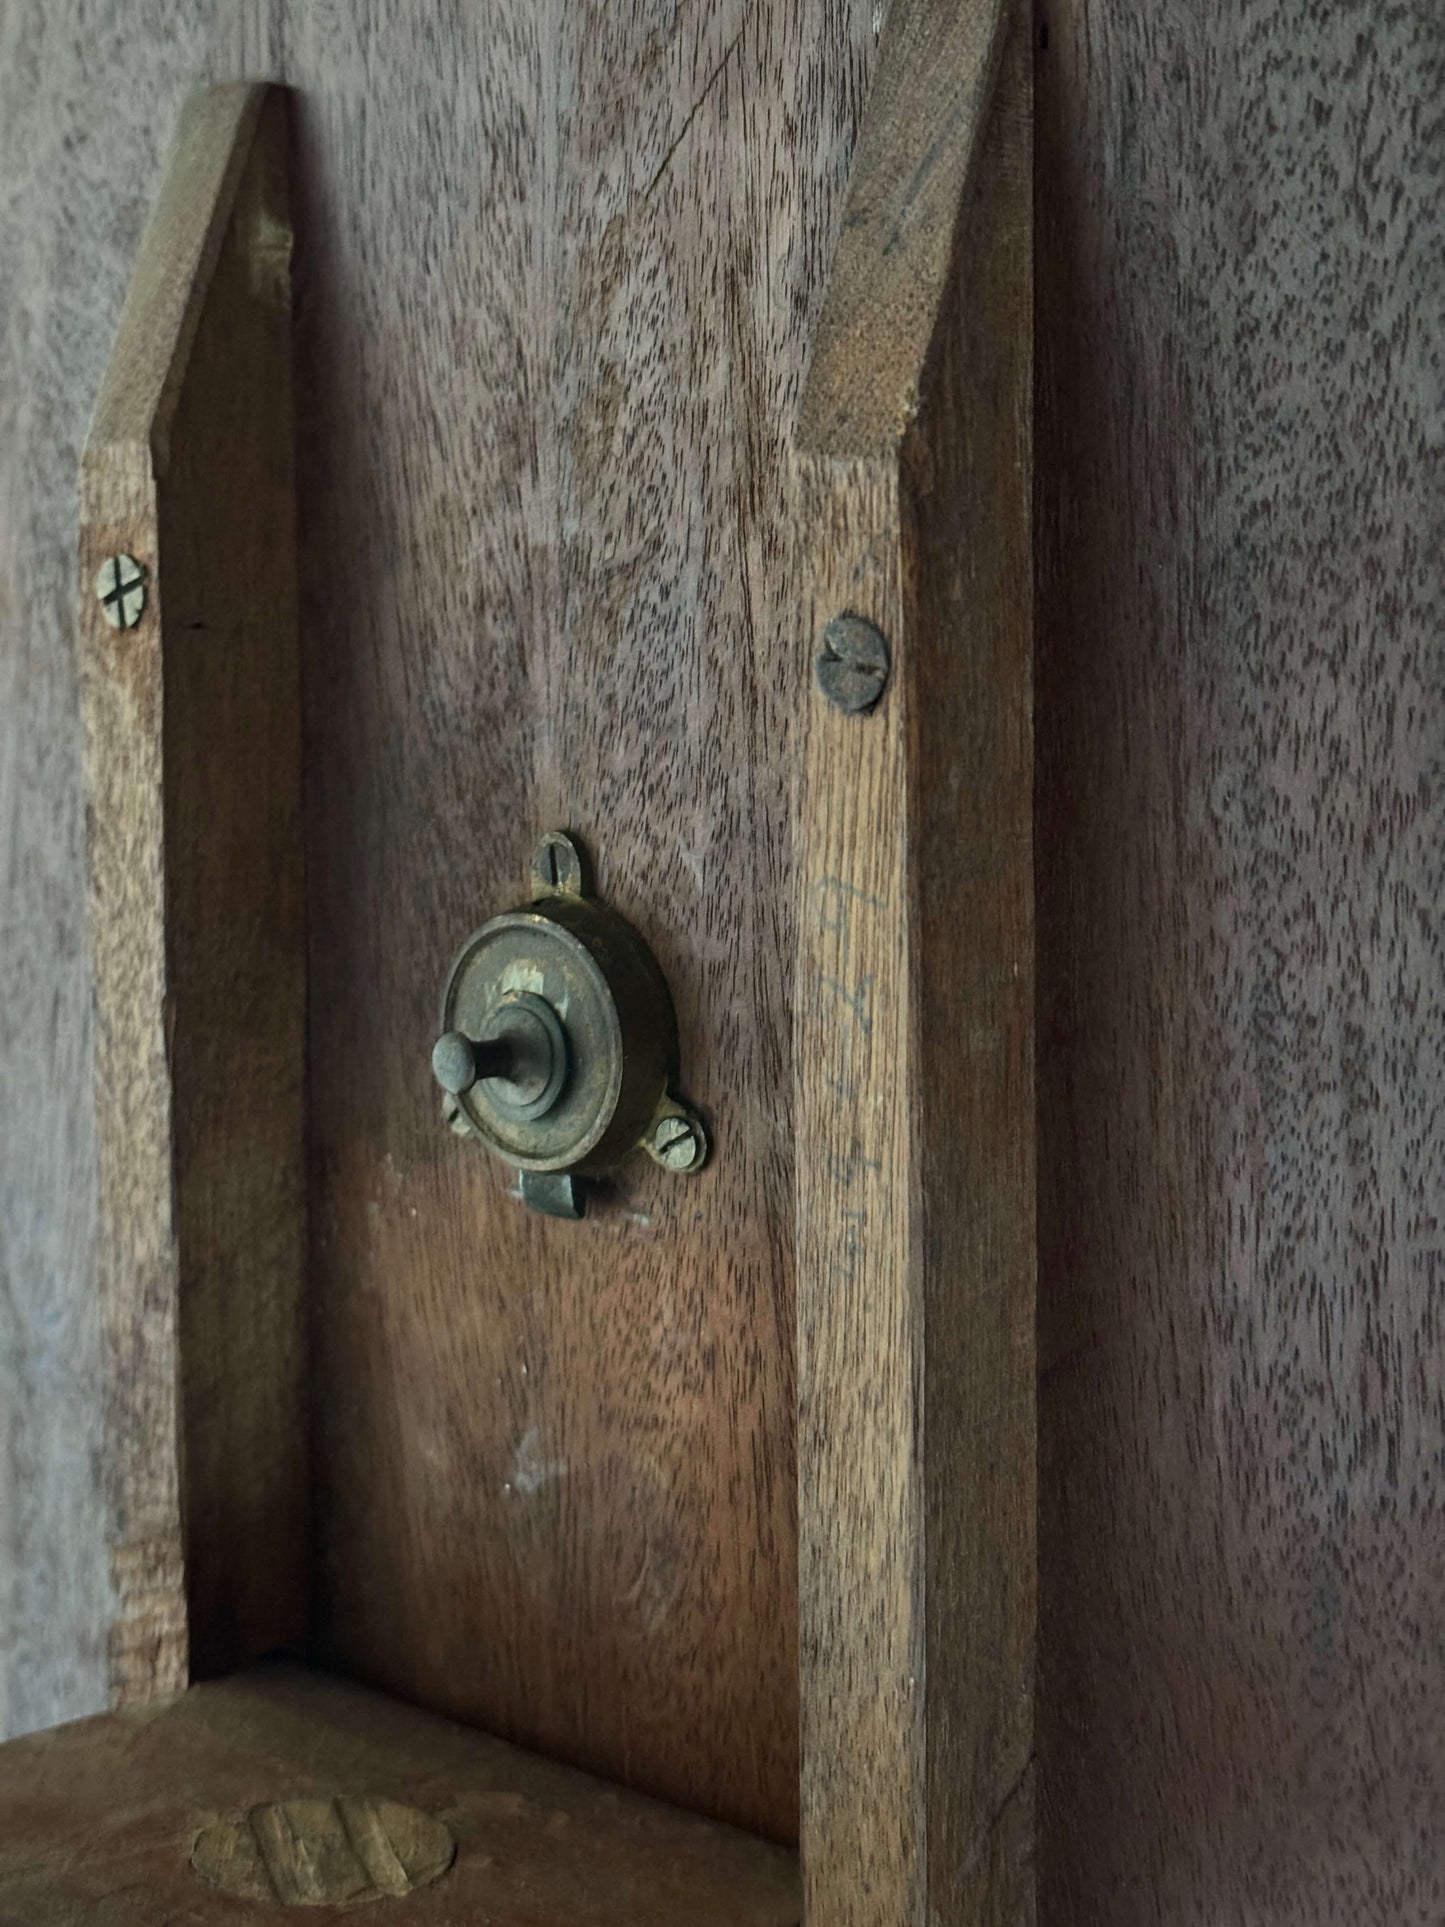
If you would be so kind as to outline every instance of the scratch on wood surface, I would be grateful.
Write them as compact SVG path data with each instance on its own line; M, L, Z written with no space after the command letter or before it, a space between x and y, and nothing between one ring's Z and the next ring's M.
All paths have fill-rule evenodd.
M644 202L649 199L667 172L675 155L690 131L699 113L741 46L745 28L741 28L717 63L686 116L682 126L667 148L660 163L640 198Z
M569 1463L564 1457L546 1458L542 1456L539 1428L533 1426L526 1430L516 1448L511 1477L504 1489L530 1496L549 1484L566 1477Z

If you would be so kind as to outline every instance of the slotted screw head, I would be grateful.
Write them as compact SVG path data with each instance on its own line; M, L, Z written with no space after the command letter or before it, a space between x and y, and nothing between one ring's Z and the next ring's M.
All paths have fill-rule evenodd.
M134 628L139 622L146 603L146 578L144 569L130 555L121 553L107 558L98 572L95 581L95 591L106 621L115 629Z
M588 880L587 869L581 849L573 838L561 831L549 831L541 838L532 857L531 876L534 895L588 895Z
M707 1154L706 1138L699 1123L687 1115L673 1114L664 1118L655 1126L651 1141L652 1153L667 1169L678 1172L687 1172L698 1168Z
M876 706L886 686L891 664L889 645L879 629L872 623L855 614L844 613L831 620L824 629L821 650L815 666L819 687L830 702L845 713L861 714Z

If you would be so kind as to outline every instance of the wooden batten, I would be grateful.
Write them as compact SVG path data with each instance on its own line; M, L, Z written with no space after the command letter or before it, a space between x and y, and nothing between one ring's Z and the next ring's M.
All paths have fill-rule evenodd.
M800 807L802 885L797 1035L803 1855L809 1927L907 1927L1034 1920L1033 1704L1036 1618L1031 469L1032 302L1031 57L1027 11L986 0L955 6L900 0L889 16L797 432L797 488L810 656L830 619L848 611L874 622L891 645L892 675L874 711L842 714L814 686L807 709Z
M106 1407L106 1487L115 1606L111 1650L112 1701L144 1700L285 1641L301 1630L306 1588L302 1280L305 1257L303 1098L305 993L290 331L290 232L284 99L275 88L233 85L196 96L187 107L137 265L84 457L81 492L79 641L89 818L89 910L95 986L100 1285ZM134 626L111 626L95 586L108 558L125 555L144 570L145 600Z

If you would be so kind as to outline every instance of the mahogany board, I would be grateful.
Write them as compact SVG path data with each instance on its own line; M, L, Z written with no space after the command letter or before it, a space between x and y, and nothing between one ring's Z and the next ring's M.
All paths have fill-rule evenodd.
M20 983L2 1035L27 1130L6 1129L5 1374L19 1389L0 1487L0 1526L17 1580L1 1589L13 1726L98 1704L113 1613L88 1416L97 1381L88 965L79 925L79 766L67 638L74 624L74 472L140 235L183 98L206 81L273 76L294 88L299 536L308 838L316 1649L404 1695L785 1838L796 1831L798 1781L790 1037L795 890L787 807L798 684L782 469L878 26L872 3L698 7L202 5L180 14L165 0L109 11L14 0L0 38L5 237L3 519L7 685L21 693L5 801L19 852ZM535 834L565 824L591 845L602 890L648 937L670 977L681 1018L685 1090L708 1114L716 1153L692 1184L636 1164L581 1227L529 1218L503 1172L443 1131L426 1063L444 969L467 932L518 897Z
M1441 1445L1432 1294L1439 1267L1441 973L1430 908L1439 898L1439 440L1439 24L1429 9L1063 0L1037 10L1041 1333L1041 1913L1054 1920L1434 1921L1441 1806L1438 1619L1445 1590L1431 1470ZM313 573L308 621L335 625L329 660L349 663L336 599L365 599L431 663L441 599L414 548L424 527L481 521L448 456L487 429L431 383L486 335L490 277L467 227L483 160L542 143L536 201L564 182L539 75L567 79L559 8L441 10L133 0L124 10L10 0L0 30L0 904L8 982L0 1013L0 1574L0 1724L29 1725L101 1703L110 1615L99 1486L89 992L83 917L80 757L73 668L75 472L139 237L182 97L205 79L289 76L307 95L313 234L365 183L338 241L365 243L351 283L311 326L308 371L370 436L334 522L369 567L333 591ZM812 195L813 221L781 219L793 282L754 274L761 346L795 340L791 302L817 307L871 43L872 8L797 10L805 92L829 103L776 205ZM749 142L748 207L773 186L732 60L676 152L693 180L692 139ZM695 98L678 85L639 131L596 104L600 181L630 140L659 163ZM337 723L313 704L311 745L340 745L348 791L391 808L351 694ZM536 78L483 138L479 71L527 59ZM414 1035L395 1045L397 1089L423 1059L436 962L419 941ZM786 1097L770 1111L751 1083L776 1164L768 1192L787 1238ZM777 47L795 9L752 11L746 48ZM408 686L422 665L398 643L365 659ZM397 190L379 184L400 127L416 157ZM367 1302L398 1319L407 1296L367 1270ZM497 383L523 409L516 363L500 359ZM422 335L431 376L399 372ZM393 291L376 312L358 298L370 278ZM779 1783L791 1710L772 1727Z
M408 1927L676 1927L798 1927L801 1911L796 1859L785 1850L613 1787L349 1684L288 1665L272 1665L192 1688L178 1700L77 1722L0 1747L0 1922L5 1927L148 1927L163 1919L203 1927L244 1920L352 1919L351 1906L282 1903L286 1895L365 1892L350 1854L340 1864L312 1850L301 1826L280 1856L265 1838L265 1809L291 1802L396 1803L441 1824L456 1851L441 1877L408 1893L384 1888L355 1918L404 1920ZM234 1828L260 1875L251 1901L204 1881L191 1862L202 1835Z
M1196 8L1048 0L1036 11L1037 399L1036 427L1040 1330L1040 1919L1053 1923L1434 1927L1445 1914L1445 1399L1441 1325L1445 989L1440 922L1445 844L1445 518L1442 514L1445 126L1439 113L1445 29L1439 10L1291 1Z
M873 28L872 6L719 1L678 10L641 5L295 14L286 67L299 86L298 267L302 628L307 669L316 1560L312 1632L323 1655L390 1689L616 1778L784 1839L797 1831L798 1716L790 1042L795 880L789 841L790 734L801 682L794 650L784 460L812 312L821 296ZM442 1129L428 1061L444 973L466 935L518 899L538 832L574 830L594 857L599 893L643 932L678 1004L684 1090L710 1121L714 1154L698 1178L682 1181L634 1159L577 1226L530 1215L507 1172Z

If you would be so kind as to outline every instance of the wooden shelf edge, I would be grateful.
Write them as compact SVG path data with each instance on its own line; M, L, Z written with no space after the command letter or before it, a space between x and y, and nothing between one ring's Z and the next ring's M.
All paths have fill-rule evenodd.
M796 1855L734 1829L684 1813L304 1666L277 1660L192 1689L167 1704L131 1707L0 1746L0 1919L48 1927L142 1927L173 1918L201 1927L258 1916L203 1880L191 1865L192 1849L205 1827L289 1800L387 1800L435 1817L456 1841L451 1870L398 1900L407 1927L474 1921L498 1927L798 1927L802 1912ZM261 1915L292 1913L273 1898Z

